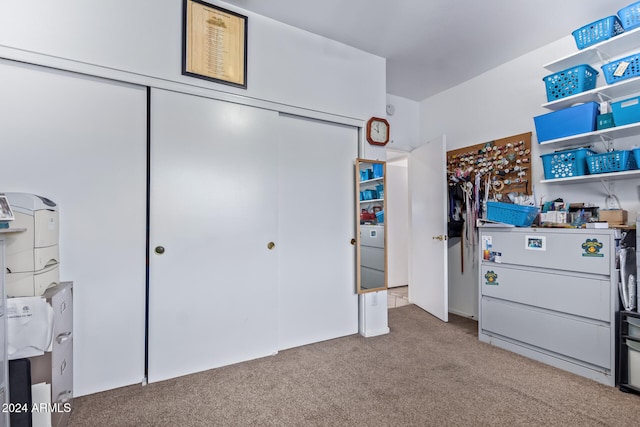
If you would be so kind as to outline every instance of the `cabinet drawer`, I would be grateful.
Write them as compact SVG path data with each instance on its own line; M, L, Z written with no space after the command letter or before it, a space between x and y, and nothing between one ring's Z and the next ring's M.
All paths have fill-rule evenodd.
M611 318L611 292L609 280L574 276L560 273L551 273L521 269L495 264L484 263L481 268L481 279L482 295L490 296L502 299L552 310L609 322Z
M528 229L508 231L493 229L482 230L481 242L490 237L492 251L501 253L502 263L509 264L550 269L572 271L589 274L610 275L615 252L615 247L613 230L555 230L551 231L536 229Z
M53 338L53 352L57 351L56 346L63 344L72 338L73 318L73 307L72 288L68 282L64 282L49 290L44 294L54 311Z
M487 297L483 297L481 303L482 314L481 319L482 333L496 334L555 353L565 356L610 370L612 366L611 353L611 328L596 323L592 323L513 303L504 302Z
M361 265L367 267L374 269L380 270L384 270L385 264L385 252L383 248L361 246Z

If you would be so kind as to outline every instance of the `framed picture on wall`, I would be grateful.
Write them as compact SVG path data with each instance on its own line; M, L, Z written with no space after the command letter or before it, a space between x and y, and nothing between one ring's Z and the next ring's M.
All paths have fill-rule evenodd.
M184 0L183 9L183 45L182 74L246 89L247 85L247 28L248 18L235 12L212 5L200 0Z
M14 220L14 215L7 198L5 195L0 195L0 221L7 221Z

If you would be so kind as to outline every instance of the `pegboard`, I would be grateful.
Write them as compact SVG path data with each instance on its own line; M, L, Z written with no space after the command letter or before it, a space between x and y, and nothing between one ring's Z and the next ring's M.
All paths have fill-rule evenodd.
M463 181L474 183L477 174L480 174L480 181L484 191L488 179L490 183L489 193L492 199L500 200L510 193L532 195L531 170L531 140L532 132L526 133L453 150L447 152L447 172L450 183Z

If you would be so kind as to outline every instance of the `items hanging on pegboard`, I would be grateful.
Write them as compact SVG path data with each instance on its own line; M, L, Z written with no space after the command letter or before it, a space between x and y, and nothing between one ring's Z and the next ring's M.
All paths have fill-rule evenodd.
M481 217L486 200L502 201L513 203L532 193L531 178L531 137L533 133L530 132L446 152L447 153L447 169L449 188L449 237L464 235L467 244L475 245L475 227L476 219Z

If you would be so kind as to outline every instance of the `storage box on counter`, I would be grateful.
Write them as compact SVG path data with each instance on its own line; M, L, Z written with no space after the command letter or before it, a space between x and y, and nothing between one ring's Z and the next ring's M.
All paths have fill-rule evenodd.
M599 221L607 222L612 225L626 225L628 216L626 210L620 209L599 209Z
M589 132L596 130L596 119L600 108L596 102L589 102L557 111L534 117L534 121L539 144L541 142Z

